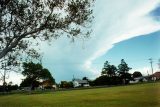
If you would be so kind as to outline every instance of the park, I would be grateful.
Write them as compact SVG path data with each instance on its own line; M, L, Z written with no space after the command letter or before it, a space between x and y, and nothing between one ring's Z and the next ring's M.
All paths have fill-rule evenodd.
M160 0L127 0L123 1L113 0L0 0L0 107L160 107L160 46L159 42L160 34Z
M158 82L156 83L150 83L140 84L125 86L120 86L104 88L98 88L79 90L73 90L63 91L49 92L38 94L30 94L32 95L26 94L14 94L10 95L0 96L0 107L159 107L160 103L160 83Z

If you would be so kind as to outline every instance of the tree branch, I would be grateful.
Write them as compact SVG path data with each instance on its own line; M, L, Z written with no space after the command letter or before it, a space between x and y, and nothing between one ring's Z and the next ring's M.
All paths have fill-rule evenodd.
M8 46L5 47L2 51L1 53L0 51L0 59L3 57L10 51L18 45L19 41L26 37L28 35L30 35L40 31L44 29L45 28L42 27L38 28L30 32L23 34L20 36L13 42Z

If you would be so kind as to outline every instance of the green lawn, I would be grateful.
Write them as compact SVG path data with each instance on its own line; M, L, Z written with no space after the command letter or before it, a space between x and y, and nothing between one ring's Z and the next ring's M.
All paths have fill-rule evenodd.
M10 95L0 96L0 107L160 107L160 83L150 83L146 84L142 84L126 86L122 86L109 88L103 88L91 89L81 90L65 91L61 91L52 93L40 94L34 94L30 95L18 94Z

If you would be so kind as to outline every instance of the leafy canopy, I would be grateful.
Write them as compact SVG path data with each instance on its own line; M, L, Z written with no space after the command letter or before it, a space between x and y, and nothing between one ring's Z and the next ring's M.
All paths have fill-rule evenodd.
M104 66L101 73L103 75L111 76L109 77L115 76L115 75L117 71L117 70L116 66L112 65L111 66L107 60L104 64Z
M122 59L120 64L118 66L119 73L129 73L127 72L131 69L133 69L129 67L127 63L126 63L124 59Z
M28 80L32 82L34 81L45 80L49 80L53 83L55 83L55 81L48 69L42 67L42 65L38 63L36 64L32 62L28 62L30 63L24 63L23 66L24 71L23 69L22 73L26 78L26 80Z
M92 7L93 0L1 0L0 5L0 58L0 62L3 62L4 58L6 60L10 60L12 59L20 61L23 55L22 53L26 53L24 54L35 58L39 58L39 54L34 46L39 44L39 41L44 41L58 38L59 36L66 35L70 38L74 39L76 37L85 37L90 34L90 29L85 29L90 26L90 23L93 17L92 16L92 11L91 7ZM9 61L12 63L13 65L13 61Z

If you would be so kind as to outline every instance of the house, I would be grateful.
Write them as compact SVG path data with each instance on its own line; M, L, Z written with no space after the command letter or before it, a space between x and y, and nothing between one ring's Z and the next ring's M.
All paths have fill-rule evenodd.
M143 82L147 82L148 80L148 76L143 76L139 77L134 78L134 80L132 81L130 81L130 83L134 83Z
M31 91L31 87L21 87L21 90L24 91Z
M40 88L43 89L56 89L57 88L56 85L55 85L49 80L43 80L45 81L41 82Z
M89 84L88 80L75 79L73 79L72 83L73 81L73 87L88 87L89 85Z
M152 75L151 76L155 82L155 80L160 80L160 72L156 72Z

